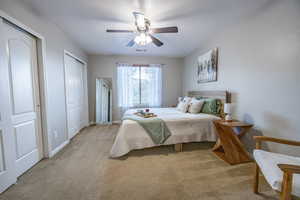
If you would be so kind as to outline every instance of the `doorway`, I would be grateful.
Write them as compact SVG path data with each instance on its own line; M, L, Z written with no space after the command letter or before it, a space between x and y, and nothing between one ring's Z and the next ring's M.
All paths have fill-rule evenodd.
M111 124L112 122L112 78L97 78L96 81L96 113L96 124Z

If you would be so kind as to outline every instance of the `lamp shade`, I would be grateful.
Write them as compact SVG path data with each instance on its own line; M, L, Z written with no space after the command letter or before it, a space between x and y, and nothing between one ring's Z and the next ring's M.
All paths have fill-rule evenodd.
M229 103L225 103L224 106L224 113L229 114L231 114L231 104Z

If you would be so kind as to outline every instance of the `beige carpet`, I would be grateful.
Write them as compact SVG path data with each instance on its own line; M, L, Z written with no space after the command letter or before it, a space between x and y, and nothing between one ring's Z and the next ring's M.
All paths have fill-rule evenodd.
M86 129L76 136L66 148L52 159L43 160L18 179L18 183L10 188L0 196L0 200L103 200L140 200L144 199L148 200L178 200L192 199L219 200L241 200L278 199L278 195L270 189L261 176L261 187L262 195L256 195L252 193L253 163L231 166L216 158L210 151L212 144L206 143L197 143L184 145L184 152L175 153L172 146L135 151L120 159L109 159L109 152L118 129L118 125L111 126L94 126Z

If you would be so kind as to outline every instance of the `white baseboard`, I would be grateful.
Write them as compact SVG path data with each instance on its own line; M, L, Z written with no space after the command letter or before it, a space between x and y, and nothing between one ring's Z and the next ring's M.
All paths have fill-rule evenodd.
M121 123L120 119L119 121L114 121L111 123L116 124L121 124Z
M70 141L68 140L64 142L49 153L49 157L51 158L52 157L56 154L68 144L69 144Z

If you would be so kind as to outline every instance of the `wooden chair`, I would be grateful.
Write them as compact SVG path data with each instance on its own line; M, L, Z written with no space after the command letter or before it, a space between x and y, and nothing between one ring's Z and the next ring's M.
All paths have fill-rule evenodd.
M300 157L290 156L261 150L261 142L264 141L296 146L300 146L300 142L293 141L262 136L254 136L256 143L256 150L254 150L255 167L254 186L254 193L258 193L259 172L263 172L262 173L271 187L275 190L280 193L280 200L291 200L291 195L300 196Z

